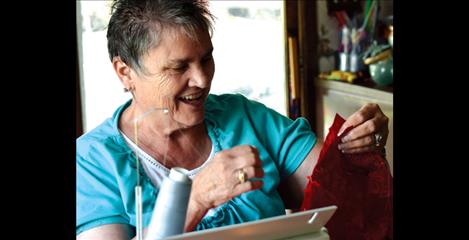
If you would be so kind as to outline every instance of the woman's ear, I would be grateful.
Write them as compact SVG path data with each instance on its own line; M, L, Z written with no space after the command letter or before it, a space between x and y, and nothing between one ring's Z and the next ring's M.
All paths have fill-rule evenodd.
M124 86L125 91L129 91L133 90L134 86L134 80L131 75L132 69L125 62L124 63L120 57L117 56L113 58L112 63L114 69L118 77L121 81Z

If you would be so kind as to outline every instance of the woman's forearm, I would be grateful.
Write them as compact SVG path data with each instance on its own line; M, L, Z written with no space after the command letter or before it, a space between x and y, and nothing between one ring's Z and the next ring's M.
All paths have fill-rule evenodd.
M208 209L199 204L191 198L189 202L189 203L186 216L186 220L184 230L184 232L188 232L193 231L202 218L204 217L208 210Z

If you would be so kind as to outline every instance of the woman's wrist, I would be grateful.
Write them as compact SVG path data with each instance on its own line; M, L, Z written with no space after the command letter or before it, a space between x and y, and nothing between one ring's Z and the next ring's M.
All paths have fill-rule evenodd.
M185 224L184 231L187 232L193 231L202 218L203 218L209 209L202 204L196 200L191 196L190 200L189 200L187 212L186 216L186 220Z

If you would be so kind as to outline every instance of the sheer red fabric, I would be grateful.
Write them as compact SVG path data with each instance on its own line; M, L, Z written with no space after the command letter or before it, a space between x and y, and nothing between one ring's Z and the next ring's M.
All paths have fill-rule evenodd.
M358 240L393 239L393 202L392 197L393 193L392 178L387 161L377 152L358 154L343 154L337 149L341 137L351 129L346 130L342 136L337 137L338 132L345 120L336 114L333 124L330 128L316 166L308 180L308 184L304 191L304 197L301 210L307 210L331 205L335 205L339 208L326 225L331 239L336 240Z

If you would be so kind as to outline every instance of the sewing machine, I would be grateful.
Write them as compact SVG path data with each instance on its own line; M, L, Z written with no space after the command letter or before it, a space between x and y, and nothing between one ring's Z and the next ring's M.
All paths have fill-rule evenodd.
M175 240L204 239L208 240L215 239L223 239L227 240L236 239L250 239L269 240L274 239L307 240L329 240L329 236L324 226L333 215L337 208L335 205L321 208L274 217L250 222L211 229L195 232L186 233L167 238L169 240Z

